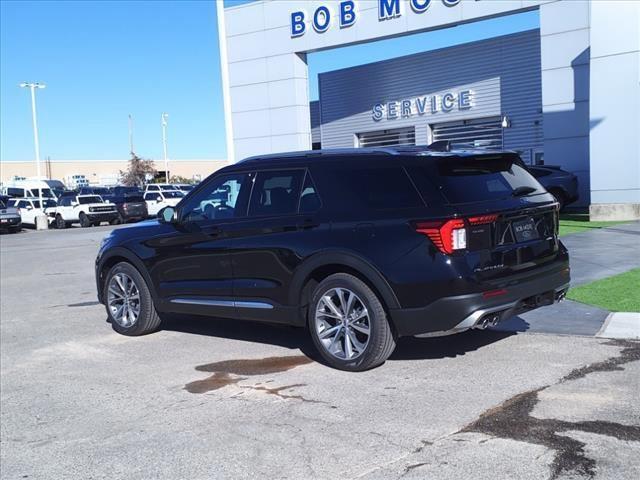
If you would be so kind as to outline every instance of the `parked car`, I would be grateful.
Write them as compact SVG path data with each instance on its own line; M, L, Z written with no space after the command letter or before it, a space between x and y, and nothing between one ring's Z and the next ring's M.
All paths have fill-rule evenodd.
M83 186L78 189L78 195L99 195L105 200L112 195L111 189L107 187L99 186Z
M119 196L113 196L110 200L116 207L118 211L118 217L111 223L116 224L125 223L131 221L146 219L148 216L148 212L147 205L141 193L133 193Z
M0 232L8 232L10 233L19 231L21 228L21 218L20 211L17 207L9 206L9 197L0 195Z
M196 185L190 184L175 184L175 189L179 190L185 193L185 195L189 192L194 189Z
M4 185L1 190L1 194L5 195L12 198L32 198L39 199L40 195L44 199L51 199L55 201L56 197L47 182L43 180L21 180L11 181Z
M578 190L578 178L573 174L563 170L558 166L545 165L543 166L529 166L528 169L533 176L554 196L560 205L560 211L568 205L577 201L579 197Z
M142 195L143 191L140 188L131 186L114 186L109 189L112 196L122 196L126 194L138 194Z
M40 200L36 198L11 198L9 201L9 206L19 209L21 218L21 223L24 225L29 225L35 228L36 224L36 217L42 215L48 216L49 214L57 205L55 201L50 199L43 199L43 208L40 207Z
M175 185L171 184L163 183L159 183L157 184L147 184L145 188L145 193L149 192L168 191L173 191L178 190Z
M158 191L147 191L144 195L144 199L147 205L148 213L149 216L156 216L161 209L167 206L175 206L184 197L184 193L178 190L162 190Z
M161 313L192 314L307 326L316 347L329 366L358 372L382 364L394 350L398 336L436 336L491 326L516 314L556 302L564 297L570 282L568 252L558 238L558 202L531 176L517 154L474 150L435 153L427 148L393 148L303 152L250 158L217 171L176 207L164 207L156 220L112 231L102 242L96 261L98 300L104 303L114 330L125 335L143 335L159 328ZM229 191L228 200L205 212L211 196L218 197L221 190Z
M79 223L81 227L99 226L101 222L114 222L118 217L118 211L114 204L105 202L99 195L64 195L60 197L58 204L55 208L49 210L48 214L56 228L63 229L75 223Z

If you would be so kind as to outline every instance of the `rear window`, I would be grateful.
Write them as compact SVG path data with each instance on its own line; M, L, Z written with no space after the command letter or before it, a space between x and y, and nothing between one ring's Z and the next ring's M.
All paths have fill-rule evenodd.
M127 203L140 203L144 202L144 199L142 195L133 195L129 194L125 196L124 201Z
M490 156L462 157L442 157L422 166L411 167L409 170L416 184L426 198L431 198L434 188L439 191L449 203L453 204L477 202L509 198L513 196L544 193L544 189L524 167L516 155L494 155Z
M95 196L91 195L93 196L88 196L78 197L78 203L82 205L86 204L97 203L103 203L101 197L99 196Z

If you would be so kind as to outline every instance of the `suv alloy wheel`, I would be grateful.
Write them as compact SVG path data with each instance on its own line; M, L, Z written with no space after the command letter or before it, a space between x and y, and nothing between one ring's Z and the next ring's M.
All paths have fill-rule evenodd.
M317 349L324 359L330 366L344 370L361 371L373 368L385 362L395 348L395 340L382 303L368 285L355 276L343 273L330 275L315 288L308 314L309 331Z
M152 297L144 279L134 266L128 263L122 262L115 265L108 273L104 287L104 295L107 314L114 330L119 333L130 336L137 336L151 333L159 327L161 320L154 306Z

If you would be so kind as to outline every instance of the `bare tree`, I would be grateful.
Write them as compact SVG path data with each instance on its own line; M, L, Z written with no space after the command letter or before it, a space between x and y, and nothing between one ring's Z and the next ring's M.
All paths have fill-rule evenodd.
M126 186L135 186L140 188L144 187L147 176L155 176L157 172L153 160L143 159L132 152L127 171L120 171L121 182Z

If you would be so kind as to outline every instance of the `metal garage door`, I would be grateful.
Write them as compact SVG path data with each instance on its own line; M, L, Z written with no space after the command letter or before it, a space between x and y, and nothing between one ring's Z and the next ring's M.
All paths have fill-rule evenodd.
M482 119L453 122L432 125L432 130L433 142L447 140L451 142L453 147L479 147L503 149L503 131L500 117L491 117Z
M358 147L376 147L400 145L415 145L415 127L409 127L407 128L393 129L362 133L357 134L357 139Z

